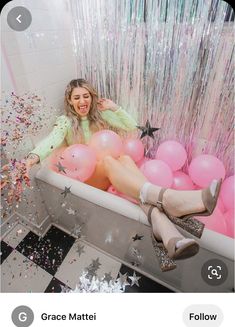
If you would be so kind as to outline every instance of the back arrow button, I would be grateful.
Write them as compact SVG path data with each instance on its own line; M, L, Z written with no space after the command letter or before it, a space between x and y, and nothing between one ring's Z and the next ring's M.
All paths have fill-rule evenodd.
M18 7L13 7L8 13L7 18L7 22L10 28L14 30L15 31L23 31L27 29L30 25L32 21L32 16L29 10L26 8L22 6L16 6Z
M21 22L21 20L20 19L22 15L20 14L16 19L20 24Z

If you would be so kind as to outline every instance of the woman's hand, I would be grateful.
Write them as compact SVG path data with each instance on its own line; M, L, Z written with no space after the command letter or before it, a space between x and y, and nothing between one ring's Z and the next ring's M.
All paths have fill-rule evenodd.
M103 111L108 110L115 111L120 107L112 101L112 100L104 98L100 98L102 99L99 99L97 103L98 105L98 110Z

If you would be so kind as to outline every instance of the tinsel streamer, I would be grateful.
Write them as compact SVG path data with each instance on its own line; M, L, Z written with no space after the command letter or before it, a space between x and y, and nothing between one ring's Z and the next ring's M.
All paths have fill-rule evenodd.
M233 56L234 52L233 31L234 24L232 20L231 7L224 1L206 0L147 0L109 0L70 0L74 25L74 50L77 61L77 76L87 78L98 90L100 95L112 99L122 106L138 120L138 124L142 125L149 119L151 125L162 127L155 140L148 140L152 155L161 141L169 139L176 139L185 146L188 154L188 164L196 154L207 153L215 155L223 161L228 176L233 173L233 146L232 141L233 135L232 124L233 120L234 84L232 73L234 69Z

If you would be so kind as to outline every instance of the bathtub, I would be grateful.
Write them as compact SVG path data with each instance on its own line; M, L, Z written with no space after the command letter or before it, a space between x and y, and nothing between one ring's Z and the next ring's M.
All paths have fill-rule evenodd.
M163 273L160 269L151 243L150 232L150 227L145 214L137 205L117 196L90 186L57 173L49 169L44 164L36 175L36 180L39 187L45 204L51 219L51 223L78 237L82 237L83 241L111 256L123 263L135 269L148 277L177 292L230 292L233 290L234 270L234 244L233 239L209 230L205 229L202 238L198 241L201 247L199 253L195 257L184 260L177 261L177 269ZM216 287L211 286L204 282L201 277L201 267L208 259L216 258L221 260L227 265L229 272L227 280L221 285ZM140 240L132 240L136 233L144 237ZM67 194L60 194L64 191L65 187L70 188L71 193ZM187 232L180 230L186 236L190 236Z

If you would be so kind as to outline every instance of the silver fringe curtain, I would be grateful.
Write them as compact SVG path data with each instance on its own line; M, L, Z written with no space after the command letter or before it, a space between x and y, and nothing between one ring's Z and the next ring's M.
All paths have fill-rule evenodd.
M224 162L228 175L233 174L233 141L234 65L234 38L232 12L231 8L226 2L217 0L81 0L70 0L74 26L74 48L77 64L77 77L86 78L97 88L101 96L111 98L129 111L143 126L148 118L152 126L161 128L151 145L153 153L160 142L169 139L175 139L182 143L187 149L189 162L195 154L205 153L213 154Z

